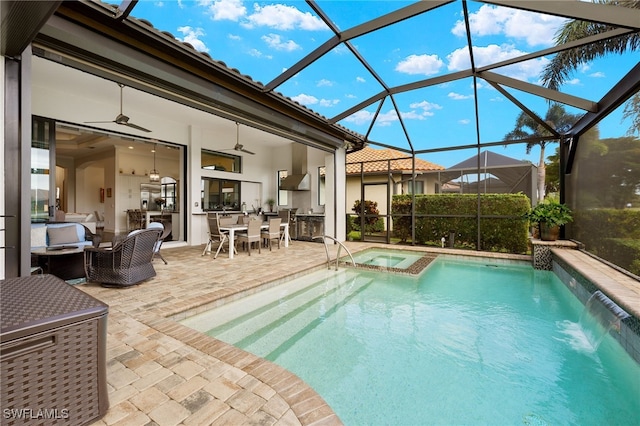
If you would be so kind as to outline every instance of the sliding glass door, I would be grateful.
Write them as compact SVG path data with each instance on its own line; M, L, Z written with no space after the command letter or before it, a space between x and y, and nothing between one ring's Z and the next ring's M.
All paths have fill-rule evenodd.
M55 175L55 121L34 117L32 123L31 164L31 185L30 192L31 206L30 210L31 222L44 222L52 219L55 215L56 204Z

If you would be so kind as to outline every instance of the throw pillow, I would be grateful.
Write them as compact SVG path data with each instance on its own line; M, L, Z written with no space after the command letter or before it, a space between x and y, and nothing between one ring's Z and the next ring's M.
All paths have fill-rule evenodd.
M49 246L52 246L65 244L76 243L80 241L77 232L76 225L68 225L70 226L54 227L48 227L47 231L49 242Z

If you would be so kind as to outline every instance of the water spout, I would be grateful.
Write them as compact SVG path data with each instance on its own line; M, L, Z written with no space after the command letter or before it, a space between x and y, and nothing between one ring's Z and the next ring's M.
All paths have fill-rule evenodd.
M600 291L598 290L591 295L587 302L579 320L579 324L583 332L592 346L595 351L612 328L620 330L620 321L628 317L630 315Z

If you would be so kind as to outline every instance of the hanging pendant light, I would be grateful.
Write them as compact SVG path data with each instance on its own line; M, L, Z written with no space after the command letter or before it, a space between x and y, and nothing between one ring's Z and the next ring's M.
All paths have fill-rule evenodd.
M159 173L156 168L156 144L154 144L153 152L154 162L153 168L149 174L149 178L150 182L158 182L160 181L160 177Z

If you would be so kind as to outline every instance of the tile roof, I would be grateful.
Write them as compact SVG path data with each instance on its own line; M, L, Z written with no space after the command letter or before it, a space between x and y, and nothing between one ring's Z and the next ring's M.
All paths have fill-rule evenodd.
M363 163L364 173L386 173L389 166L392 171L400 172L412 170L412 164L411 155L406 153L391 149L375 149L368 146L361 150L347 154L346 163L347 161L346 170L347 175L356 174L360 173L360 163ZM444 167L416 157L415 162L415 171L421 171L445 170Z

